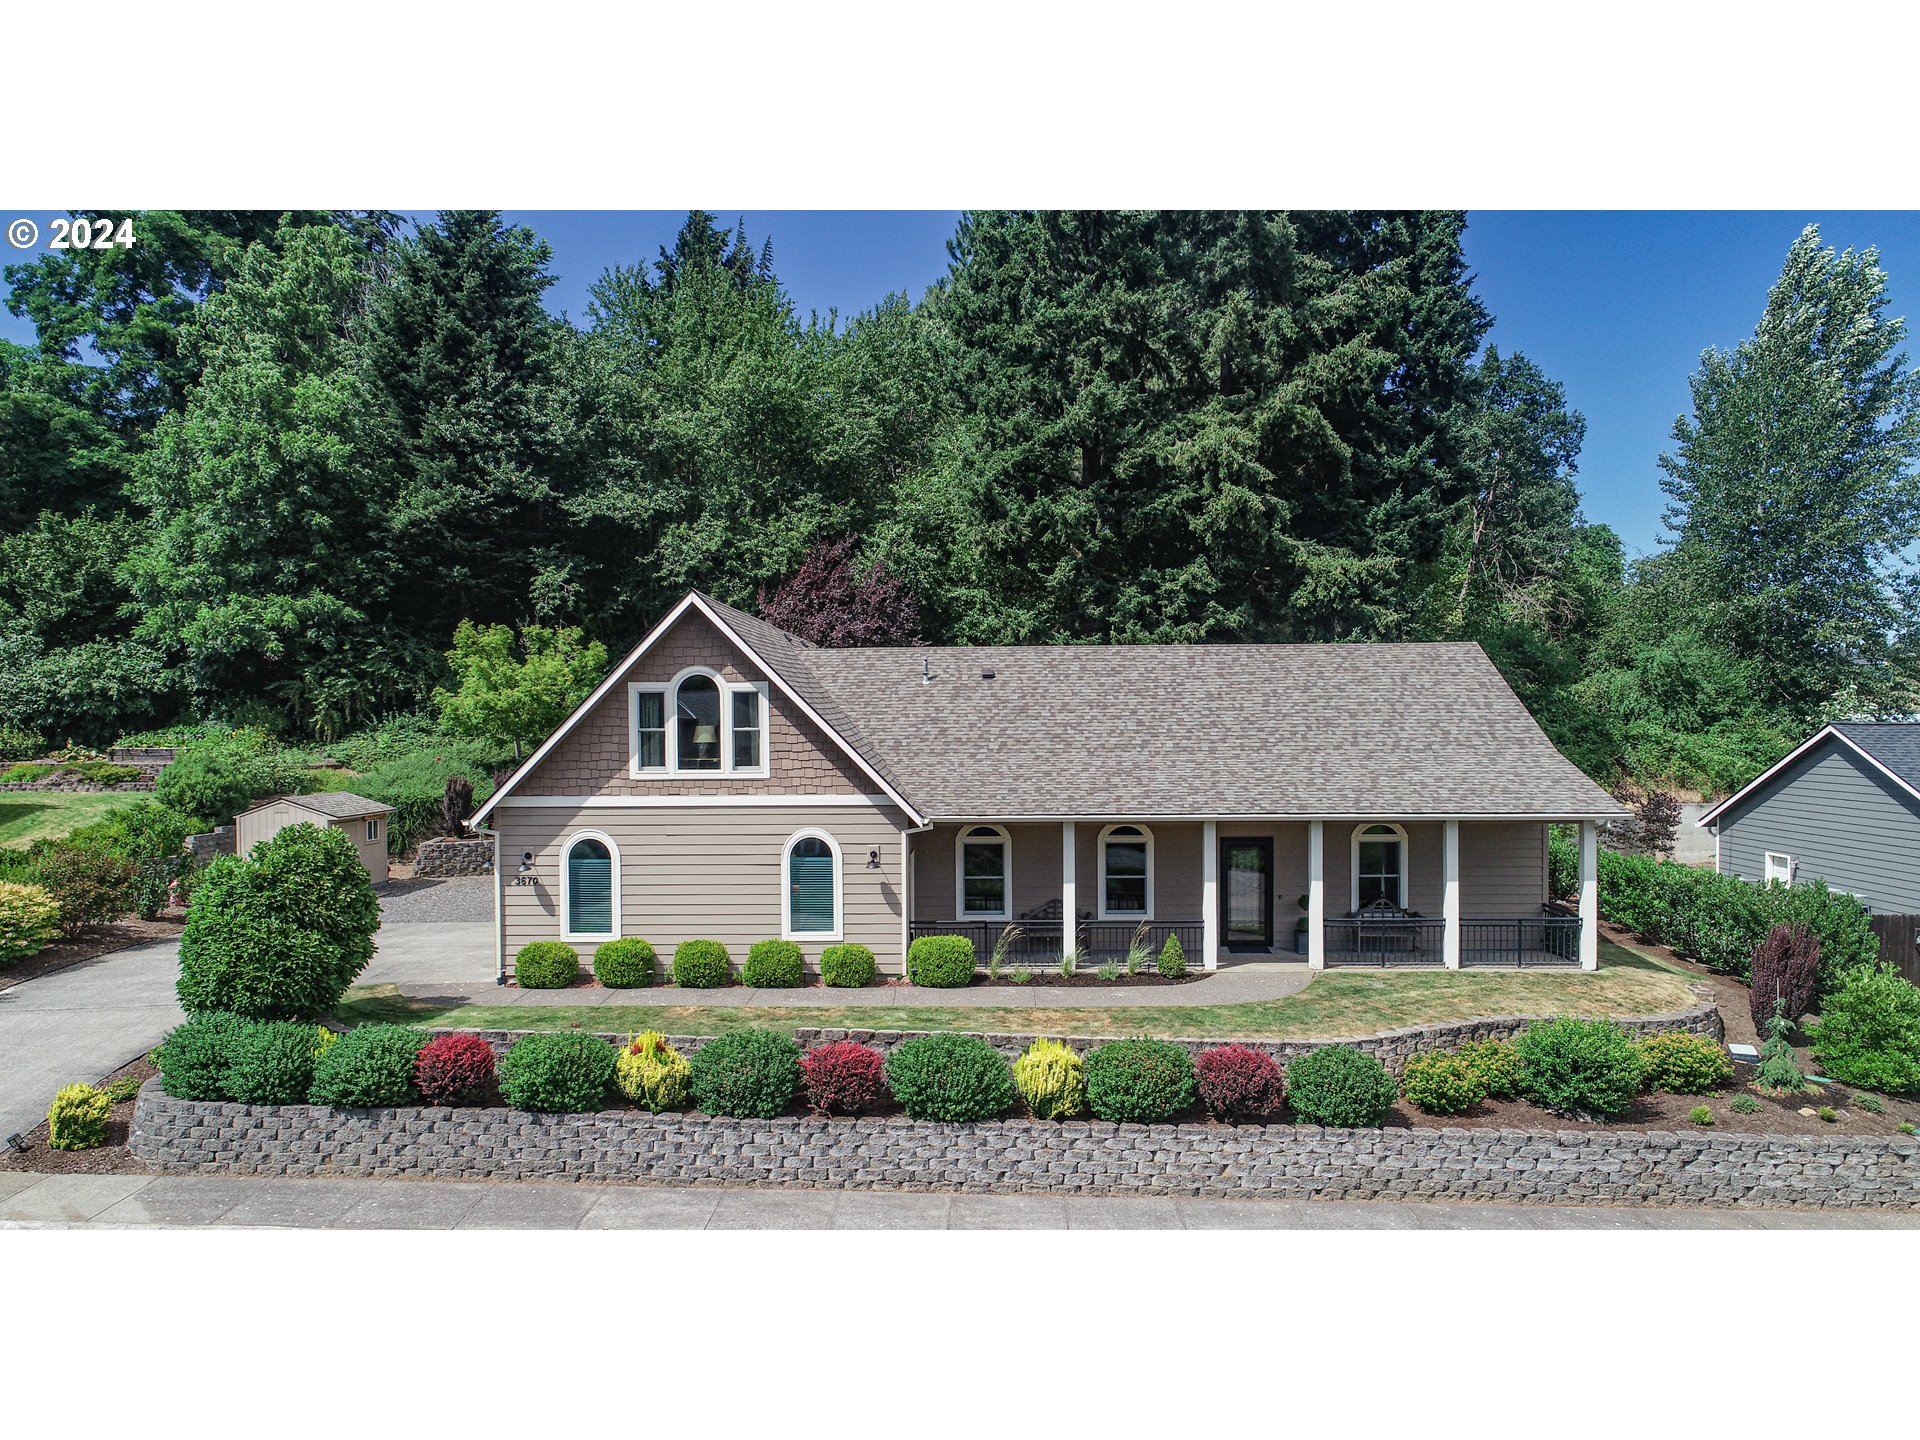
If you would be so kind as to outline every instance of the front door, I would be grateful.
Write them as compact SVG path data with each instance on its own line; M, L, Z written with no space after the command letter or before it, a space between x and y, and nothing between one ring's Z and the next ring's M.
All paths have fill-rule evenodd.
M1271 838L1223 839L1220 843L1220 869L1225 881L1222 899L1224 942L1229 951L1271 950L1273 941L1273 842Z

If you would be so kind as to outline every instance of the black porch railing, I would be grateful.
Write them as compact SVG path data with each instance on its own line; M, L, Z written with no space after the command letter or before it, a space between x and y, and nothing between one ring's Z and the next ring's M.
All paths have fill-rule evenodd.
M1063 943L1063 926L1057 921L941 921L913 922L910 927L910 939L941 935L960 935L972 940L979 963L985 965L1005 932L1012 931L1002 952L1003 961L1021 967L1052 966L1058 962L1067 948ZM1092 964L1124 960L1138 933L1150 957L1157 957L1170 935L1178 937L1191 967L1201 966L1204 925L1200 922L1148 922L1143 929L1139 922L1080 922L1076 928L1075 947L1083 963Z
M1548 914L1537 917L1511 919L1462 921L1462 966L1466 968L1495 967L1528 968L1567 968L1579 965L1580 916L1576 915Z
M1325 921L1325 958L1327 966L1428 966L1444 964L1445 921L1412 916L1371 914Z
M1537 917L1461 921L1461 968L1577 968L1581 925L1578 915L1549 914ZM1444 966L1445 920L1390 914L1340 918L1326 921L1325 962L1330 967L1354 966L1395 967Z

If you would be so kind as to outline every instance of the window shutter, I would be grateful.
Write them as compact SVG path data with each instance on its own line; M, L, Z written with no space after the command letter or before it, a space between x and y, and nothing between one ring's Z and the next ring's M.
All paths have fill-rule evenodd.
M834 858L821 844L822 854L802 854L804 842L789 855L789 881L790 931L795 934L831 933L834 927Z
M574 847L568 858L569 920L572 934L610 934L612 930L612 862L609 856L591 854L587 845Z

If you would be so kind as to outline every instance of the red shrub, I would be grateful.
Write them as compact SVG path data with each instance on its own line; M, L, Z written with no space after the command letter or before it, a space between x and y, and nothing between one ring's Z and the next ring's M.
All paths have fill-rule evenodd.
M1774 1014L1776 997L1783 1002L1786 1019L1796 1023L1814 1005L1821 954L1819 940L1805 923L1775 924L1752 954L1750 976L1750 1010L1757 1030L1763 1037Z
M415 1065L414 1083L421 1096L431 1105L467 1103L483 1098L494 1085L495 1069L493 1051L486 1041L473 1034L452 1034L436 1038L420 1050Z
M852 1042L836 1042L814 1048L803 1056L800 1063L810 1105L821 1114L853 1114L874 1108L887 1092L884 1076L884 1058L877 1050Z
M1244 1045L1232 1044L1205 1050L1195 1058L1194 1066L1200 1097L1215 1117L1228 1120L1266 1115L1280 1107L1284 1093L1282 1068L1268 1055Z

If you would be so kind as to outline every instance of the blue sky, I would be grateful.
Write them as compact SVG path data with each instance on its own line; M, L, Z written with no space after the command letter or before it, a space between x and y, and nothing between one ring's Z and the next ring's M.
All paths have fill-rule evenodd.
M1787 249L1804 224L1817 221L1827 242L1843 248L1878 245L1892 282L1893 314L1908 314L1920 286L1920 212L1498 212L1471 212L1465 246L1479 294L1497 318L1490 340L1506 351L1523 350L1560 382L1589 423L1579 476L1587 516L1614 525L1633 554L1654 550L1661 535L1657 457L1668 445L1673 419L1689 408L1687 382L1704 348L1733 345L1751 332ZM902 289L915 299L947 268L945 246L958 212L745 211L715 207L730 222L742 215L755 248L771 234L777 272L801 311L851 315ZM550 308L583 320L589 286L610 264L652 260L680 227L685 211L651 212L506 212L510 220L533 227L552 244L557 282L549 292ZM0 313L0 335L29 343L31 327Z

